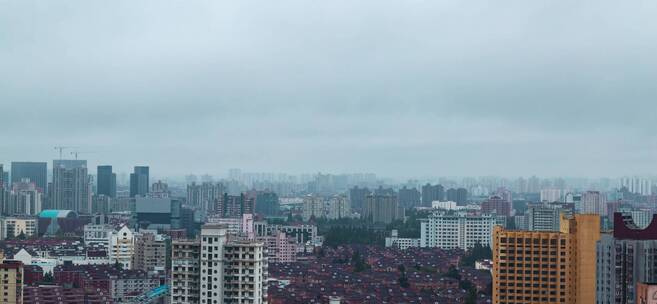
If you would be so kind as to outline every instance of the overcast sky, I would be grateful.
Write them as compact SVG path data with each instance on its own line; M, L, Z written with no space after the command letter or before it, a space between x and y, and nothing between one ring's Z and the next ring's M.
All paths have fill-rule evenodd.
M62 1L0 0L0 163L22 160L51 160L58 155L53 145L77 146L91 166L106 162L122 173L139 164L151 165L152 175L180 175L189 173L221 175L234 166L247 171L300 172L371 172L390 177L491 175L608 176L655 174L657 164L657 1L582 0L578 1L339 0L139 1Z

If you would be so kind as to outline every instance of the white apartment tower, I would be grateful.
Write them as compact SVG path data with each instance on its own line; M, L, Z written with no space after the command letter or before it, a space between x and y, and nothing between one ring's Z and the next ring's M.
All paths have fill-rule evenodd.
M204 225L201 230L201 244L200 267L200 281L201 285L200 290L201 293L200 298L200 304L223 304L224 270L224 265L223 261L224 255L224 248L227 238L227 230L225 226L219 225Z
M466 250L473 247L478 243L484 246L490 246L493 229L496 224L497 219L491 215L487 214L483 215L469 215L465 213L446 213L442 212L433 214L421 222L421 230L420 247L436 247L444 249L461 249Z

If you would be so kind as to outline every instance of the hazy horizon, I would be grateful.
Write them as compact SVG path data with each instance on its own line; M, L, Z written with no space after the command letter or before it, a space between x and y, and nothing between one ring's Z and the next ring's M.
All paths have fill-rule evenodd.
M91 174L99 164L112 164L117 172L129 172L134 165L150 165L152 176L183 176L190 173L224 175L230 167L249 172L325 173L368 172L395 179L449 176L499 176L588 177L655 176L657 171L657 135L651 122L657 121L657 51L657 1L512 1L503 3L444 1L304 1L300 0L266 1L54 1L0 1L0 163L8 167L11 161L47 161L50 169L58 154L53 146L76 146L66 151L63 158L74 158L69 151L83 151L78 158L88 160Z

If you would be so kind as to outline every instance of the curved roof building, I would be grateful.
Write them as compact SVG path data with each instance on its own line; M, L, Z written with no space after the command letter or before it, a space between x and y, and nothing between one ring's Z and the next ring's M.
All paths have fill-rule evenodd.
M39 213L38 217L41 218L77 218L78 216L76 212L71 210L54 210L50 209L52 210L44 210Z

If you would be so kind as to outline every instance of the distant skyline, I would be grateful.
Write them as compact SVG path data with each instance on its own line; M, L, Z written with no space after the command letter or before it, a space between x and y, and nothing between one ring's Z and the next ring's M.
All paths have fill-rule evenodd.
M88 162L92 174L97 164L112 164L117 173L130 172L135 165L150 165L152 176L183 176L190 173L222 176L231 168L260 172L313 173L369 172L396 179L448 176L495 176L592 177L655 176L657 171L657 29L656 1L512 1L499 4L489 2L364 0L360 1L188 1L182 2L65 0L56 2L0 1L0 162L8 166L13 161L47 161L49 173L58 154L53 146L74 146Z

